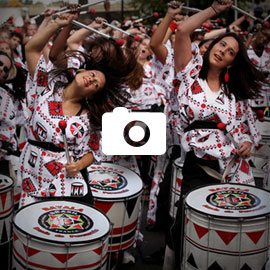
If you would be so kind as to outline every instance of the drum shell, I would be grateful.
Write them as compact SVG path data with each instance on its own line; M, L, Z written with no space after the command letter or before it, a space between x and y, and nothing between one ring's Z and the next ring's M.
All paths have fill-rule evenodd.
M183 162L181 162L181 158L179 158L174 161L172 168L171 190L170 199L170 208L169 213L172 218L174 218L176 217L177 209L177 205L180 198L181 192L181 187L183 176L182 174Z
M182 264L183 269L198 269L202 270L213 269L262 269L266 263L269 250L270 236L270 216L269 211L262 215L258 215L254 214L254 217L235 217L231 218L218 216L218 213L211 215L198 210L185 203L185 226L183 247L184 252ZM217 207L213 207L213 212L217 211ZM260 205L255 209L259 211ZM234 185L237 187L241 187L241 185Z
M15 216L13 226L13 261L12 265L18 270L23 269L33 269L37 270L52 269L63 269L67 270L76 269L84 269L91 270L100 269L105 270L107 266L108 248L108 244L110 228L108 220L105 216L104 220L108 221L104 225L105 230L102 230L102 236L97 238L90 239L90 237L86 239L81 235L76 234L72 235L71 233L70 237L75 238L76 241L65 242L61 240L64 236L60 234L62 233L54 234L57 241L53 241L50 239L47 240L45 236L51 232L41 227L36 235L31 235L16 224L16 214ZM84 233L89 234L91 233L90 229L94 230L96 226L94 226ZM100 212L99 210L91 210L95 213ZM97 214L104 216L101 212ZM90 218L94 220L94 215ZM92 206L88 208L94 209ZM16 213L20 213L20 210Z
M113 227L110 239L109 252L124 250L132 246L135 241L138 219L140 210L141 198L144 188L141 178L133 171L118 165L105 162L98 166L93 165L89 167L89 171L90 185L94 199L94 205L104 213L108 217L111 222Z
M9 177L4 175L0 175L1 181L8 181L5 186L5 188L3 184L1 187L0 192L1 203L0 204L0 230L1 234L0 245L2 245L10 241L11 239L11 228L13 209L13 202L14 184L13 180Z
M135 238L138 220L140 208L141 197L143 190L132 197L121 200L103 200L99 198L94 198L94 206L103 211L112 223L112 230L110 238L109 252L120 250L124 250L132 246L135 241Z

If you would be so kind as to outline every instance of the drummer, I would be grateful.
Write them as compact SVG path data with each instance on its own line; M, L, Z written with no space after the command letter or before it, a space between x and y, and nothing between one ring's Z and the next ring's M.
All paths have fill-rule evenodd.
M75 73L71 73L67 70L55 70L48 74L46 62L42 50L52 36L61 28L69 25L74 16L73 14L62 14L54 20L51 20L42 32L38 31L26 45L26 56L29 73L27 88L27 102L26 121L28 140L20 157L20 170L18 174L18 182L22 187L21 206L43 199L75 196L78 200L87 195L88 185L87 173L84 169L92 163L100 160L101 154L99 143L101 122L101 115L109 108L120 106L126 101L125 92L121 85L124 78L123 74L118 73L121 78L111 69L107 69L106 61L97 64L90 56L83 54L85 61L81 63L81 67ZM132 69L136 63L135 57L131 54L124 55L122 51L117 49L114 44L110 44L116 49L115 63L121 63L121 68L126 71ZM63 131L66 135L69 153L65 153ZM83 185L79 194L72 189L76 184ZM64 121L64 125L59 127L60 120ZM67 162L71 154L71 163ZM89 197L85 199L89 204ZM47 80L49 75L52 80Z
M183 177L181 189L181 197L194 188L208 184L218 183L222 180L232 183L242 183L254 185L254 181L250 167L246 160L250 156L252 144L258 144L260 136L256 129L253 114L247 99L256 97L259 93L260 87L264 80L264 76L248 59L245 46L239 36L234 33L227 33L220 36L212 42L203 57L200 55L198 46L190 42L190 34L205 21L225 10L232 5L232 0L213 1L212 5L204 10L190 17L177 27L175 45L175 66L176 78L180 83L177 95L179 106L179 132L182 146L187 153L183 168ZM173 237L175 253L180 255L180 242L176 232L181 232L182 205L180 200L175 224L173 228ZM179 256L176 256L177 263L180 263Z

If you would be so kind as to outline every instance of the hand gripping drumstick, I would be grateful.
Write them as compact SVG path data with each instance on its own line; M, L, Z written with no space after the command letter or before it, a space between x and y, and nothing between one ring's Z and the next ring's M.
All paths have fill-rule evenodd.
M64 143L65 151L68 165L69 163L70 165L71 161L68 148L67 140L66 136L65 131L67 124L65 120L60 120L62 121L59 121L58 125L62 132Z
M75 20L72 20L72 24L76 25L77 26L81 27L93 32L106 38L110 40L115 41L116 44L121 47L124 43L124 40L119 38L120 39L116 39L110 36L95 29L86 25Z
M238 144L234 139L230 133L226 130L226 125L223 123L219 123L217 126L219 130L223 131L225 135L229 138L236 148L237 150L238 148Z
M231 8L251 18L254 20L259 20L258 18L250 14L242 9L241 9L234 5L232 5ZM221 0L216 0L221 6L223 3L223 1Z
M104 22L103 23L103 24L116 30L124 34L134 38L135 41L140 41L141 39L138 35L134 35L130 33L129 33L126 31L122 30L122 29L115 26L111 24Z

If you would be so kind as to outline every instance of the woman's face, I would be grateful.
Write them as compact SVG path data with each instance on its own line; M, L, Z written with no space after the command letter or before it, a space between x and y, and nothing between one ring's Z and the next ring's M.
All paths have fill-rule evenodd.
M90 71L83 70L77 74L75 78L76 82L80 89L80 93L85 97L92 97L92 95L96 92L100 90L105 86L106 80L105 76L101 71L95 70L88 70Z
M152 53L149 46L150 42L150 40L148 39L143 39L143 40L140 44L138 48L138 56L140 60L143 60L148 59L148 58Z
M0 55L0 83L3 83L5 81L8 76L9 71L11 67L11 63L8 57L4 55Z
M213 40L210 40L206 42L202 45L201 44L200 51L201 55L204 55L207 50L209 46L212 41Z
M12 56L12 52L10 47L9 44L5 43L0 43L0 51L2 51L9 55L10 56Z
M239 50L239 46L238 42L234 37L228 36L222 39L215 44L211 50L209 56L209 60L210 66L223 70L224 68L232 66L232 65L237 54Z

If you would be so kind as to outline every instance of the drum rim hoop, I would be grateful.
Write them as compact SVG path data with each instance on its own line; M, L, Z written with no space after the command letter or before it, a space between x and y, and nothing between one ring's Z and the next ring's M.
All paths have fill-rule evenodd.
M209 186L225 185L244 186L251 188L250 187L265 191L270 194L270 191L256 186L253 186L245 184L240 184L232 183L234 184L226 183L216 183L212 184L209 184L203 185L198 188L199 187L194 188L187 193L184 198L184 202L185 210L186 212L186 206L198 213L203 214L206 216L210 216L217 217L221 219L227 219L232 220L241 219L246 220L251 219L264 217L266 218L270 218L270 212L268 213L261 214L256 216L244 217L238 217L240 218L232 217L225 217L218 215L206 213L191 206L187 204L186 199L190 193L198 189L203 188Z
M5 175L0 173L0 177L2 175L10 179L12 182L11 184L1 189L0 190L0 194L1 194L7 190L14 188L15 184L15 183L12 177L11 177L7 175Z
M43 241L45 240L45 238L38 237L26 232L26 231L22 229L16 224L14 220L17 215L21 210L31 206L35 204L38 204L46 202L50 202L55 201L53 200L49 200L51 201L41 201L32 203L24 206L17 210L13 217L12 224L17 230L26 235L30 236L34 239L40 240L42 242L47 242L58 244L61 244L68 243L72 246L74 245L81 246L79 245L80 243L82 247L84 244L96 242L100 241L100 239L101 239L109 235L110 235L112 226L111 222L107 216L99 209L94 206L91 206L86 203L80 202L79 203L75 202L75 203L87 206L93 208L99 212L105 217L108 222L109 225L108 230L106 233L98 238L90 240L84 241L79 237L77 239L81 241L74 241L70 242L66 241L67 242L61 241L51 240L46 238L46 240L47 241ZM67 201L69 200L54 200L56 201Z
M94 200L96 198L100 200L101 201L109 201L122 202L128 199L133 199L131 198L135 197L133 198L141 196L139 195L142 194L145 188L144 184L143 187L142 186L141 190L134 194L126 197L118 198L106 198L98 196L94 196L96 195L94 193L93 196Z

